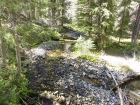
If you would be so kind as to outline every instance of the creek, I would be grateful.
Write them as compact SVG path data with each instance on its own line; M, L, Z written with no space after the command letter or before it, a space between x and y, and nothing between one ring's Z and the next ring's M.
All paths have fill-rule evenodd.
M32 62L29 66L28 68L27 77L29 81L29 86L37 96L33 97L32 98L42 105L107 105L105 104L112 105L118 105L119 101L118 94L117 96L117 91L113 93L110 89L115 86L115 84L109 73L110 72L106 72L107 69L105 68L103 64L92 62L78 58L69 49L71 45L75 40L64 40L60 41L56 41L42 45L41 46L42 49L46 49L44 55L34 55L32 58ZM122 88L128 91L132 91L137 92L136 94L130 93L132 94L126 94L133 98L134 101L138 103L137 105L140 105L138 102L139 100L140 81L139 77L138 79L137 79L125 84ZM123 71L121 72L115 69L111 69L107 67L107 68L111 70L111 71L118 81L122 81L124 77L124 75L126 79L132 73L128 73L128 71ZM127 103L131 101L128 99L124 102ZM32 105L36 104L38 105L35 101Z

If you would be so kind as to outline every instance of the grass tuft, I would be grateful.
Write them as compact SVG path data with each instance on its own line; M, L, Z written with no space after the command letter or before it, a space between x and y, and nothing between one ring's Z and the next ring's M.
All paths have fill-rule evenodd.
M126 70L131 70L131 68L129 66L125 65L119 65L119 68Z

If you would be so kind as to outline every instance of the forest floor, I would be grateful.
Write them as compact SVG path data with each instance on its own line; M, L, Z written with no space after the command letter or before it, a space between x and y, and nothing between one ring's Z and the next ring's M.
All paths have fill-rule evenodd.
M140 65L139 67L140 63L140 60L137 60L137 58L131 57L128 55L126 55L122 53L123 54L119 53L122 51L119 51L119 48L115 48L117 49L116 51L120 54L115 54L117 53L113 51L113 52L106 53L102 54L99 55L99 60L103 60L106 61L107 64L111 66L123 69L130 70L131 70L136 73L140 74ZM131 41L131 38L122 38L120 41L120 43L127 44L129 43L130 45ZM119 40L118 38L112 37L111 38L114 42L118 42ZM139 42L137 43L140 43L140 39L136 40ZM124 46L127 47L129 46Z
M132 71L137 73L140 74L140 61L138 61L133 58L122 56L109 55L105 54L107 55L100 55L99 58L101 60L103 60L107 62L107 64L109 64L110 66L119 67L117 68L132 70Z

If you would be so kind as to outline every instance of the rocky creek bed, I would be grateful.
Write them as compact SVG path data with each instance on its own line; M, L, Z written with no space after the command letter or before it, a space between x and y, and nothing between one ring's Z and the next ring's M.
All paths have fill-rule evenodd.
M111 75L113 74L114 77L117 82L123 81L125 79L135 74L131 71L123 71L119 69L114 69L105 65L106 64L101 63L91 62L87 60L84 60L79 58L73 57L74 55L68 50L70 46L71 43L70 43L66 45L65 42L51 41L53 42L47 43L43 43L37 47L28 51L28 62L27 69L28 67L27 77L29 81L29 88L33 90L33 92L38 95L36 96L31 97L36 101L34 101L30 104L35 105L120 105L120 101L119 97L118 92L117 90L112 90L112 89L115 85L115 83ZM134 100L130 95L129 97L128 91L124 88L123 90L122 88L122 93L124 104L125 105L131 105L130 103L132 103L132 105L138 105L133 103L138 103L138 101ZM56 55L54 56L49 56L49 54Z

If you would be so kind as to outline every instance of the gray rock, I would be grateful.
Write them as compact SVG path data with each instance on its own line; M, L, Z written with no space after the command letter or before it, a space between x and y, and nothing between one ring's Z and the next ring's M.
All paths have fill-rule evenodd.
M93 74L89 74L88 76L91 80L92 79L95 77Z
M66 26L63 26L63 28L65 32L66 33L63 33L64 38L72 39L76 40L77 39L81 36L85 36L85 34L81 32L78 31Z

